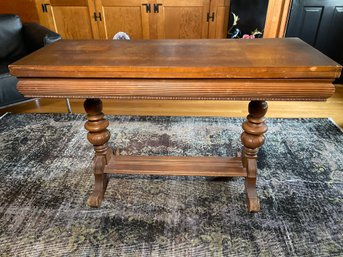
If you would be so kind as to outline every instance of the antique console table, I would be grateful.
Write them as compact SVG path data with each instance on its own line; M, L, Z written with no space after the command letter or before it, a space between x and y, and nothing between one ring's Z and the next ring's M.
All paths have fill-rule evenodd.
M342 67L301 40L289 39L223 40L185 40L141 41L61 41L43 48L9 66L11 73L19 78L18 87L19 91L28 97L86 98L84 105L87 115L85 127L89 132L87 138L94 145L95 153L94 166L95 186L94 191L87 201L90 206L99 207L103 198L107 184L107 173L209 176L244 176L248 209L252 212L259 211L260 207L256 191L257 155L258 150L264 143L264 134L267 130L264 117L267 111L267 100L302 101L324 101L334 93L332 81L340 75ZM107 146L111 135L107 129L109 123L103 116L101 98L128 99L173 99L246 100L250 101L248 118L242 125L244 131L241 136L243 147L241 157L189 157L155 156L120 156Z

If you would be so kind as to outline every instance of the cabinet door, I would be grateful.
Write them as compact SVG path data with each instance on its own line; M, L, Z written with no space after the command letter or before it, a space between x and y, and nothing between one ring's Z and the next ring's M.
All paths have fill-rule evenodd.
M96 7L99 12L101 12L103 19L101 23L99 23L99 27L101 38L106 39L112 39L116 33L121 31L126 33L133 39L149 39L149 3L151 9L152 7L148 0L103 0L96 0Z
M157 15L157 30L158 38L163 39L191 39L208 38L208 33L209 23L207 20L207 15L209 14L210 6L210 0L157 0L157 4L153 4L158 8L154 8L153 13Z
M228 26L230 2L229 0L211 0L210 15L209 25L209 29L208 38L227 38L228 30Z
M49 10L51 11L55 27L55 31L61 35L63 39L94 39L99 38L98 31L97 23L94 18L95 11L94 7L94 0L75 0L71 1L67 0L50 0L50 5Z
M45 27L48 28L53 31L56 31L56 28L53 15L52 16L52 12L49 0L35 0L36 5L36 9L39 17L39 24L40 24Z

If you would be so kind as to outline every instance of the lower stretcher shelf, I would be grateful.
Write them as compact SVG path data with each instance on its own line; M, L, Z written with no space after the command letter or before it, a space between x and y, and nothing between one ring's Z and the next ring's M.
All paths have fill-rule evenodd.
M230 157L190 157L168 156L122 156L115 155L111 159L108 165L105 166L104 173L125 174L169 175L184 176L207 176L230 177L246 177L247 175L246 169L242 165L242 161L240 157L228 158Z

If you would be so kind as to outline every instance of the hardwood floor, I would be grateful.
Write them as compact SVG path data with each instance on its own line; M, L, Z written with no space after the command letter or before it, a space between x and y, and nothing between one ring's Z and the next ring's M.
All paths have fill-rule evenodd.
M104 114L123 115L169 115L173 116L177 115L184 116L214 116L237 117L245 117L247 114L247 101L189 101L157 100L103 100L104 110ZM326 102L291 102L269 101L269 110L266 117L295 118L310 118L329 117L333 119L339 126L343 128L343 85L336 85L336 93ZM36 106L35 101L0 110L0 115L6 112L19 113L63 113L68 111L65 103L65 99L40 99L40 106ZM72 109L74 113L84 113L83 104L83 99L70 99Z

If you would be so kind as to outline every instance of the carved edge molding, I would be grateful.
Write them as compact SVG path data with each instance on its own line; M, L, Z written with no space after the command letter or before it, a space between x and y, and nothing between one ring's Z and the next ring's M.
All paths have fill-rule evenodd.
M285 36L286 29L288 21L289 14L291 7L291 0L269 0L267 12L265 25L264 29L264 33L263 37L266 38L281 38Z
M279 98L274 98L267 97L263 98L249 97L223 97L219 98L213 97L159 97L137 96L112 96L110 97L106 96L102 96L101 99L127 100L181 100L179 101L186 100L197 100L201 101L205 100L212 101L304 101L309 102L307 101L318 102L324 102L328 99L323 97L321 98L285 98L287 97ZM95 98L99 98L99 96L95 95L71 96L67 95L61 95L55 96L57 95L34 94L26 94L23 96L30 98L63 98L80 99Z

